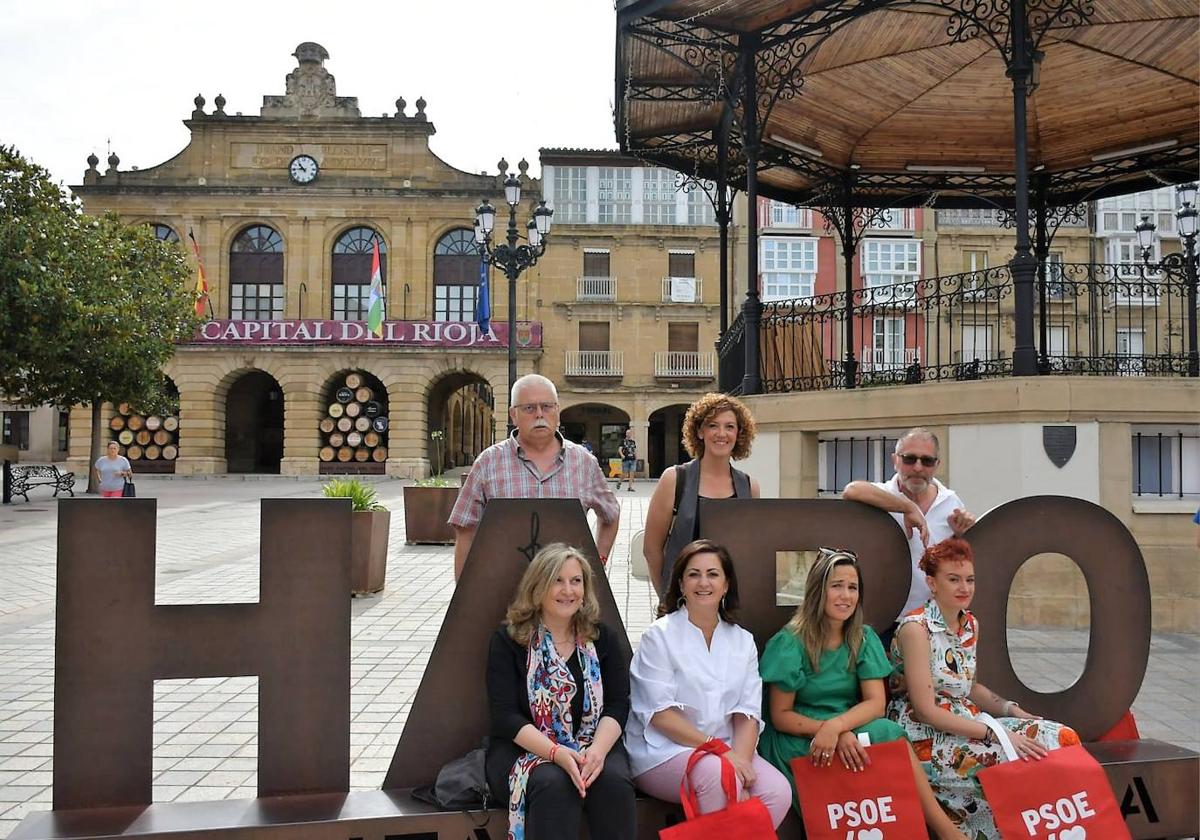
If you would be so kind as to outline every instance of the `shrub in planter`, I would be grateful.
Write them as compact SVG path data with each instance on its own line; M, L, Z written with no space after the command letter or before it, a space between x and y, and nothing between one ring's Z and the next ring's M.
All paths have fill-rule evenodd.
M353 507L350 550L351 566L351 594L375 593L382 590L385 584L388 540L390 523L390 512L377 501L375 488L355 478L339 478L328 481L322 488L323 496L331 498L349 498Z

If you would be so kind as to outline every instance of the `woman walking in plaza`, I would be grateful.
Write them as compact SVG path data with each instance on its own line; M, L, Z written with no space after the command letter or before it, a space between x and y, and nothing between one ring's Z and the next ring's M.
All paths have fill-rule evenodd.
M990 723L1003 727L1020 758L1038 760L1057 747L1079 744L1079 737L1070 727L1026 713L1015 701L1005 700L975 680L979 630L977 619L968 611L975 589L973 553L969 542L954 537L928 547L919 564L933 596L922 606L902 616L890 653L894 664L888 716L904 729L923 764L939 802L968 837L997 840L1000 836L976 775L981 770L1004 760L1004 752Z
M131 465L127 458L119 454L119 446L117 441L110 441L107 447L107 454L98 458L94 465L94 473L97 480L100 494L102 498L122 498L125 481L132 479Z
M721 758L706 755L689 774L703 814L719 810L728 804L721 785L721 761L728 760L735 767L738 791L744 796L757 796L765 804L776 827L784 820L791 800L787 779L755 752L761 725L762 683L758 675L757 649L751 634L731 621L738 602L736 575L727 549L706 539L687 544L675 562L657 619L643 635L631 666L631 716L625 737L637 786L647 794L666 801L680 802L680 784L694 748L716 739L729 749Z
M491 716L491 738L486 759L486 772L492 796L509 804L509 837L518 840L574 840L579 837L582 818L586 817L591 838L634 837L635 809L629 759L621 740L629 708L629 661L613 630L600 623L600 611L594 590L592 569L577 549L554 543L540 550L524 573L506 615L506 623L492 635L488 659L487 682Z
M808 756L815 767L828 767L835 759L851 770L863 770L870 760L857 734L866 734L872 744L905 739L904 729L886 718L884 680L892 670L875 630L864 622L863 582L855 553L845 550L821 548L808 573L803 601L790 622L767 643L759 667L763 682L769 685L769 716L759 744L759 753L787 777L795 794L790 762L795 758ZM925 820L939 840L966 840L938 804L922 768L910 746L909 751Z
M683 443L692 460L685 464L668 468L662 475L652 495L646 515L643 549L651 582L660 598L667 589L667 576L682 548L701 536L698 509L700 499L757 498L761 495L758 482L732 466L732 461L748 457L755 434L755 424L748 408L738 399L719 393L708 393L690 406L682 424Z

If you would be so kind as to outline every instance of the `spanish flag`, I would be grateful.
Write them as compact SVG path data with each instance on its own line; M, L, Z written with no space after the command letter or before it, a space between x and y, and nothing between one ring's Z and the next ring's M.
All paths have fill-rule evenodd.
M195 303L195 312L198 317L204 317L208 302L208 284L205 275L203 263L196 240L191 229L189 229L188 236L192 243L198 266L198 274L195 292L196 296Z

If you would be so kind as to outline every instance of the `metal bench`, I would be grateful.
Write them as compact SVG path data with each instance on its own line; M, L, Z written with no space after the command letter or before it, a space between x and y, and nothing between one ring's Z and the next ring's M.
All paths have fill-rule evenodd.
M73 489L76 475L72 472L61 472L55 465L15 465L10 468L11 474L11 492L13 496L20 495L28 502L28 491L34 487L41 486L50 486L54 488L53 496L57 497L60 491L69 493L73 497Z

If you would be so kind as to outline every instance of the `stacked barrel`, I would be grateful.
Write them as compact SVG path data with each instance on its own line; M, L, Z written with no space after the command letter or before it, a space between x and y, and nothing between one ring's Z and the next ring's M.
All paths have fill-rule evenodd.
M364 374L352 371L345 378L344 383L336 388L319 425L323 444L319 452L319 459L324 463L360 464L385 462L388 454L387 441L388 422L386 401L384 395L368 384Z
M143 414L135 412L128 403L121 403L109 422L112 438L120 445L122 453L131 461L154 462L174 462L178 456L178 440L179 418L174 414Z

